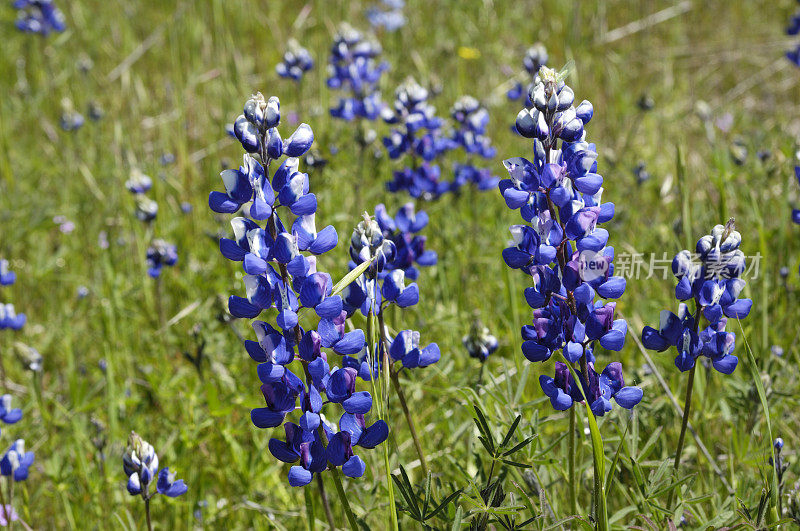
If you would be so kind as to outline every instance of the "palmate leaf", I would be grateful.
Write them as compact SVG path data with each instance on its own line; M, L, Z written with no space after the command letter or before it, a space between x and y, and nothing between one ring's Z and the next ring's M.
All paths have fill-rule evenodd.
M495 443L490 429L482 411L477 404L472 404L476 414L475 421L478 428L485 440L484 445L486 447L490 454L494 455Z
M449 495L436 507L433 510L430 514L426 516L426 520L431 518L435 516L445 508L450 503L457 499L462 493L462 489L459 489ZM460 511L462 507L458 507L458 511Z
M506 457L513 454L522 449L536 439L537 435L535 434L530 436L502 454L502 457Z
M513 422L510 428L500 445L500 450L504 449L511 439L519 424L521 419L521 415L518 415Z

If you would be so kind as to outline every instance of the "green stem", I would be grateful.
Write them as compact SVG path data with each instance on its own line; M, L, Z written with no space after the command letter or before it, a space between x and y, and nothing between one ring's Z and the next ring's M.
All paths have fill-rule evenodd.
M341 481L339 469L331 468L330 471L339 497L349 523L352 530L356 531L359 529L357 523L355 516L351 509Z
M399 400L411 434L415 448L419 457L423 475L427 477L428 471L427 463L420 442L410 411L408 407L404 391L399 381L398 374L393 369L388 358L388 340L386 337L386 330L383 315L383 311L379 311L378 316L380 333L381 349L383 353L383 361L385 370L392 383Z
M318 487L320 493L320 497L331 531L336 529L334 520L324 486L324 483L321 474L316 474L316 478ZM347 504L346 498L342 503ZM350 509L348 504L347 509L348 513ZM335 471L335 468L330 470Z
M313 497L308 489L303 489L306 506L306 512L308 531L314 531L315 527L315 514L314 510Z
M577 515L576 488L575 452L575 443L576 439L575 435L576 427L576 408L570 408L570 424L568 440L568 464L569 486L569 499L570 515Z
M428 467L419 439L416 429L407 404L404 392L398 378L397 372L390 370L391 374L391 379L406 419L413 441L415 447L420 460L421 468L424 476L428 476Z
M147 527L148 531L152 531L152 527L150 509L150 500L149 498L145 498L145 508Z
M696 370L696 363L692 368L689 373L684 405L682 424L677 447L673 468L673 472L677 472L679 467L687 429L691 406L691 402L693 387L693 383ZM676 488L670 491L666 507L669 511L672 506L672 502Z

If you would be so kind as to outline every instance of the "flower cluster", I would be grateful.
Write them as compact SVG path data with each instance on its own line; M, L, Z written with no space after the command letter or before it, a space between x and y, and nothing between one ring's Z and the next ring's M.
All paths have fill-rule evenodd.
M134 195L136 205L135 212L138 219L145 223L152 223L158 215L158 203L145 195L152 187L153 183L151 178L136 168L131 171L129 179L125 183L126 189ZM153 238L145 254L149 277L158 278L162 272L163 266L173 266L178 262L178 258L176 246L162 239Z
M291 486L304 486L311 482L313 475L329 468L340 467L346 476L359 477L365 472L365 462L353 452L355 447L374 448L388 437L388 426L381 419L369 425L365 419L372 406L371 394L355 389L361 373L349 357L361 353L367 344L363 329L346 329L354 299L334 293L331 275L317 270L317 257L337 246L338 236L332 225L317 231L315 220L317 205L316 195L310 192L308 175L299 171L299 160L311 147L314 137L309 125L301 124L289 138L282 140L277 128L280 122L280 102L275 96L266 101L260 92L246 102L243 115L236 120L234 131L247 153L240 169L221 172L226 192L211 192L208 205L216 212L231 213L242 210L244 215L232 219L234 239L221 238L220 249L225 258L243 263L246 298L233 296L229 300L229 310L234 317L255 319L264 311L274 309L274 325L258 319L252 323L257 340L244 342L247 352L257 364L265 406L251 410L251 420L259 429L284 426L285 440L272 438L268 447L276 458L287 463L298 463L290 468L288 479ZM337 427L324 419L323 407L330 404L339 404L343 410ZM305 307L320 317L316 328L303 329L299 322L299 314ZM344 356L341 367L328 365L332 352ZM283 156L287 156L269 179L266 169ZM289 368L296 361L305 375L303 380ZM296 422L286 420L296 411ZM286 216L295 217L290 225Z
M66 27L64 15L61 11L55 4L53 0L14 0L13 7L18 10L18 17L16 21L16 27L21 31L29 33L34 33L46 36L52 32L63 32Z
M152 445L145 441L135 432L131 432L128 441L128 445L122 459L124 472L128 478L127 489L130 495L135 496L139 495L146 501L159 494L174 498L183 495L188 489L183 480L175 480L175 474L170 472L168 466L159 470L159 459ZM156 492L150 492L149 487L155 477L156 479Z
M475 358L484 363L491 354L497 350L498 346L498 341L496 337L492 335L488 327L484 326L477 318L472 324L470 328L469 333L462 338L462 342L471 358Z
M680 251L672 261L672 270L678 281L675 290L675 297L680 302L678 315L666 310L662 311L659 328L645 327L642 333L642 341L646 348L662 352L673 346L677 352L675 364L681 372L694 368L697 357L702 356L709 358L714 368L724 374L731 374L737 366L738 358L732 354L735 344L735 333L726 331L727 318L742 319L748 315L752 306L752 300L738 297L745 286L745 282L740 276L745 267L745 257L740 249L741 237L731 220L725 225L716 225L711 232L698 240L694 257L688 250ZM684 301L694 300L694 313ZM706 320L706 326L701 330L701 320Z
M154 239L147 250L146 258L148 269L148 275L155 279L160 276L163 266L173 266L177 263L178 259L176 246L161 239Z
M14 306L10 303L3 304L0 300L0 330L6 329L19 330L23 327L26 321L26 314L16 314ZM9 286L15 283L16 279L16 273L10 270L8 261L4 259L0 259L0 286Z
M561 74L543 66L529 95L535 108L521 110L515 124L521 136L533 139L533 160L515 158L504 161L510 177L499 182L499 188L509 208L518 209L527 223L510 227L513 244L502 252L508 267L520 270L531 277L531 286L525 289L525 299L533 311L533 323L522 327L523 353L532 362L545 362L558 350L571 365L579 364L581 387L576 386L566 364L557 364L555 378L541 375L540 385L556 410L567 409L586 395L594 414L603 415L612 408L611 398L629 410L642 399L642 389L624 386L620 364L611 362L598 376L594 368L596 343L608 350L620 351L628 328L624 319L615 319L616 300L624 293L625 278L613 276L614 247L608 246L609 232L598 225L612 220L615 205L601 201L603 179L597 172L597 154L594 144L586 143L584 127L594 115L591 103L585 101L575 108L573 90L563 82Z
M297 82L301 81L305 73L313 68L314 64L313 58L308 50L300 45L296 40L290 39L287 44L287 49L284 54L282 61L275 67L279 77L291 79Z
M438 165L430 163L445 152L453 148L453 141L441 132L443 121L436 114L435 108L428 103L429 92L412 78L409 78L396 89L394 106L385 108L381 115L385 122L394 126L389 135L382 140L391 159L397 159L408 154L412 160L412 166L394 172L392 181L387 183L387 189L392 192L407 191L413 198L433 199L451 190L452 184L440 179L441 172Z
M790 19L789 24L786 29L786 34L795 37L800 35L800 11L797 11ZM800 43L798 43L790 50L786 52L786 57L796 66L800 67Z
M10 481L23 481L28 478L30 466L34 463L34 453L30 451L25 451L25 443L23 439L17 439L11 445L0 460L0 475L8 477ZM11 403L12 399L11 395L5 394L0 399L0 421L6 424L14 424L21 420L23 416L21 409L12 407Z
M429 220L427 213L423 211L416 212L413 203L409 202L399 208L394 218L389 216L383 204L377 205L374 212L375 219L385 240L390 241L394 247L394 257L388 261L385 267L385 273L398 269L403 271L406 277L415 280L419 277L419 271L416 266L431 266L437 263L438 257L435 251L425 249L427 238L419 234L427 225Z
M800 224L800 209L792 209L792 221L796 224ZM794 170L796 179L797 179L799 186L800 184L800 166L795 166Z
M383 105L377 86L381 76L388 68L388 63L377 61L382 49L377 42L367 39L358 31L344 23L335 37L329 59L327 84L330 89L349 90L349 95L340 99L336 107L330 109L331 116L349 121L359 118L374 120L380 115Z
M485 107L476 99L470 96L462 96L454 105L451 111L451 115L457 126L452 137L453 144L462 148L470 157L474 155L486 159L494 158L497 150L491 145L491 141L486 135L486 129L488 125L489 115ZM454 170L454 180L451 187L454 191L471 182L481 191L489 190L497 186L499 179L493 175L489 168L479 168L470 163L465 164L456 164Z
M518 101L525 98L525 106L530 106L531 102L528 96L530 89L535 83L535 78L542 66L547 66L548 54L544 45L540 43L536 43L527 50L523 59L523 65L530 81L525 85L521 82L517 81L512 88L507 91L507 98L512 101Z
M355 282L350 285L343 291L346 311L351 314L360 309L363 315L368 317L370 313L379 317L379 322L383 323L384 310L392 304L400 308L406 308L416 305L419 300L419 289L415 282L406 285L406 272L395 263L397 256L397 249L392 240L384 236L384 232L379 222L364 212L364 220L359 223L352 235L350 245L350 254L353 261L350 267L366 262L371 263L371 267ZM356 366L363 378L369 380L385 358L393 367L398 361L404 369L426 367L435 363L440 359L440 349L435 342L424 347L420 346L420 333L413 330L402 330L393 338L388 337L388 330L382 325L380 329L381 339L378 343L377 353L372 362L362 355L360 359L348 359L346 364ZM385 209L375 208L380 211Z
M69 132L78 130L84 125L85 121L84 116L76 110L71 100L67 98L64 98L61 103L62 107L62 113L59 124L62 130Z
M406 23L406 18L402 11L405 6L405 0L381 0L381 4L377 6L373 6L367 9L366 16L373 28L377 29L383 27L386 31L393 32L403 27Z

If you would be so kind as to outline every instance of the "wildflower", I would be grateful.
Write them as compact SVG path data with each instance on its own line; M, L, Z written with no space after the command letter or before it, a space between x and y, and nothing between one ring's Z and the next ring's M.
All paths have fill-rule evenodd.
M477 318L472 324L470 328L469 333L462 338L462 342L471 358L475 358L483 362L498 348L498 341L496 337L490 333L490 330L480 322Z
M128 191L136 195L148 192L152 187L152 179L137 169L133 169L131 173L130 178L125 182L125 186Z
M104 112L101 106L93 101L88 104L88 108L87 113L89 117L92 121L98 121L102 119L104 115Z
M464 96L455 103L451 111L451 115L458 126L452 137L453 145L462 147L470 158L476 156L486 159L494 158L496 150L491 144L490 140L485 134L489 119L488 111L474 98L470 96ZM451 188L455 191L471 181L481 192L496 187L500 180L487 168L478 168L469 162L465 164L458 164L454 166L455 177Z
M11 477L15 482L27 480L29 473L29 468L32 464L34 460L34 453L30 451L25 452L25 442L21 438L13 442L0 461L0 474Z
M22 419L22 410L18 408L12 408L11 403L12 397L8 394L4 394L0 399L0 421L6 424L13 424Z
M136 197L136 207L135 212L136 216L139 220L147 223L151 222L156 218L158 211L158 203L155 201L139 193Z
M373 6L367 9L366 15L372 27L377 29L383 27L386 31L393 32L403 27L406 23L406 18L402 11L405 6L405 0L381 0L380 6Z
M365 38L359 31L344 23L335 36L329 59L327 86L335 90L348 90L350 95L340 98L336 107L330 109L331 116L348 121L358 118L373 120L379 116L384 105L381 100L377 85L383 72L388 69L388 63L376 61L383 51L377 42Z
M147 256L148 274L153 278L159 278L162 269L165 265L171 267L175 265L178 260L177 249L174 245L161 239L154 239L147 251Z
M440 170L438 165L431 163L443 153L454 148L454 142L440 131L444 121L436 115L436 109L427 102L429 95L428 90L419 85L413 78L409 78L396 89L394 107L384 109L382 116L385 122L394 126L389 135L382 140L390 159L397 159L404 155L410 155L412 159L412 167L393 172L393 180L385 185L390 192L405 190L413 197L429 200L436 198L452 189L451 183L440 180Z
M60 215L53 217L53 222L59 225L59 230L64 234L69 234L73 232L75 228L75 224L70 220L64 216Z
M5 527L11 525L11 522L19 521L19 516L13 507L9 503L4 505L0 505L0 526Z
M637 184L641 185L642 184L650 179L651 177L650 173L646 169L645 163L640 161L633 169L633 174L636 180Z
M525 290L525 299L533 311L533 323L522 327L522 352L529 361L546 361L558 350L570 364L579 364L581 387L574 385L567 364L556 364L556 377L540 376L540 385L557 410L569 409L574 402L583 400L582 388L595 415L602 416L611 409L611 397L624 408L631 409L642 399L642 389L624 386L620 364L610 362L599 375L595 370L594 348L596 343L609 350L619 351L624 344L627 326L623 319L615 319L616 300L625 292L625 278L613 276L613 248L607 246L610 233L599 225L613 219L614 204L601 202L603 178L597 172L595 145L586 141L585 127L593 116L593 106L586 100L575 107L573 90L564 83L562 74L542 66L528 94L534 108L520 111L515 125L521 136L533 139L533 162L520 157L503 161L510 177L499 182L499 188L508 207L519 211L526 224L511 226L512 243L502 254L506 264L530 276L532 285Z
M418 279L419 273L417 266L428 267L437 264L438 257L435 251L425 249L427 238L419 234L428 224L428 215L423 211L416 212L413 203L409 202L399 208L394 218L389 216L384 205L380 204L374 209L375 221L379 226L385 242L390 242L394 247L394 256L386 262L386 271L402 270L407 278L414 280Z
M0 330L5 329L9 329L17 331L23 327L26 321L26 314L16 314L13 304L8 303L4 304L0 303Z
M732 352L735 346L735 333L726 331L727 318L742 319L749 314L752 304L750 299L738 298L745 286L745 281L739 277L745 268L745 257L740 249L741 237L731 220L725 225L716 225L709 234L698 239L695 256L687 250L679 252L672 261L672 270L678 280L674 295L680 302L677 315L667 310L662 311L659 328L645 327L641 335L645 348L662 352L671 347L676 347L675 365L682 372L694 368L697 357L704 356L710 359L714 368L724 374L733 373L739 360ZM684 301L694 300L693 312ZM704 318L707 326L701 329L701 322Z
M290 39L287 44L287 49L283 56L282 60L276 67L276 71L280 77L292 79L297 82L301 81L305 73L313 68L314 64L313 58L308 50L304 48L294 39Z
M220 239L220 251L228 260L243 262L245 297L230 296L228 307L231 315L241 318L257 318L264 309L277 309L274 324L258 320L252 322L257 340L245 340L245 349L256 363L265 405L251 409L251 422L262 430L282 426L286 439L272 438L268 446L275 459L294 464L288 471L288 484L298 487L309 484L315 474L338 466L346 476L361 477L366 466L354 452L356 446L371 448L385 440L389 429L381 419L369 425L365 419L373 403L369 393L357 390L357 379L363 379L363 373L346 365L346 360L363 351L367 343L363 329L347 330L346 321L353 314L345 309L345 296L334 294L331 276L318 269L318 257L337 247L338 235L332 225L317 230L317 197L310 191L308 175L299 171L300 158L309 152L315 135L307 124L301 124L290 137L282 141L278 128L280 121L280 103L276 97L266 99L259 93L249 99L233 130L247 153L240 169L221 172L225 192L211 192L208 205L216 212L242 214L232 219L233 238ZM371 261L372 267L380 267L395 255L392 244L384 245L379 225L366 218L353 233L351 255L355 262ZM319 318L316 327L302 328L297 314L304 308L312 309ZM337 406L343 410L337 427L324 419L323 408L330 416ZM343 356L342 368L327 364L334 352ZM278 165L271 177L267 172L274 161ZM298 367L304 372L304 380L293 372Z
M161 494L171 497L179 497L188 490L183 480L175 480L175 474L169 472L168 468L159 469L159 459L152 445L145 441L135 432L131 432L128 441L128 445L122 457L124 474L128 477L127 488L130 495L135 496L139 495L147 502L157 494ZM155 478L157 478L155 492L150 492L149 487ZM149 503L145 507L149 513Z
M506 95L509 100L516 101L524 97L526 106L531 105L527 95L535 82L535 78L542 66L546 65L549 59L548 54L544 45L540 43L536 43L527 50L523 59L523 66L530 80L527 86L521 82L517 81L511 89L509 89Z
M31 33L35 33L45 36L52 32L63 32L66 28L64 16L60 9L56 6L53 0L14 0L13 7L18 10L18 17L16 21L16 27L21 31Z
M16 280L16 274L9 269L9 264L8 260L4 259L0 259L0 286L6 286L14 284Z

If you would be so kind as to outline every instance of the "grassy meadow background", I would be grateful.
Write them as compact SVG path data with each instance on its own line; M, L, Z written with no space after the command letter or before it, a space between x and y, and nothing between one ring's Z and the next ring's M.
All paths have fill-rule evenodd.
M9 390L26 413L20 424L2 427L1 447L22 436L37 455L29 479L16 487L17 508L34 528L143 528L142 502L127 495L120 457L130 430L136 430L190 487L183 498L153 501L153 518L160 529L216 528L305 529L303 491L288 487L285 466L266 450L271 431L254 428L248 411L262 403L256 371L238 336L253 336L248 323L229 319L224 301L229 294L243 294L242 269L220 256L215 239L230 232L227 216L215 216L207 207L208 192L221 189L219 170L239 163L242 148L224 133L252 91L280 97L285 124L290 113L311 125L328 167L312 174L311 185L319 200L318 224L335 224L341 243L319 262L337 280L347 271L347 239L362 212L383 201L392 213L408 196L388 194L384 187L396 163L369 155L359 177L353 124L332 120L327 111L338 96L325 87L325 65L334 30L342 20L368 30L364 10L371 2L317 1L60 1L69 29L46 38L16 32L12 7L0 6L0 256L9 259L19 281L0 295L29 317L21 333L0 332ZM729 217L735 217L745 255L762 254L758 279L748 281L745 295L754 299L754 310L736 331L739 366L731 377L701 368L696 379L692 423L713 464L690 436L684 454L686 527L725 526L741 521L739 498L752 511L768 478L770 440L744 347L748 339L769 398L773 434L786 440L787 491L800 474L798 309L800 229L790 221L791 205L800 201L793 169L797 138L800 73L782 55L792 42L782 34L794 2L687 1L685 13L631 34L612 31L675 4L667 1L598 0L593 2L408 0L405 12L409 23L396 33L377 33L391 67L380 83L386 102L406 75L441 91L431 101L444 116L458 96L472 94L489 106L498 175L504 158L530 155L530 143L508 130L520 107L504 98L511 74L519 71L525 48L539 40L547 46L552 67L576 61L570 81L578 100L589 99L596 110L587 135L597 146L606 199L617 204L617 216L608 226L616 252L665 253L668 258ZM554 412L538 386L538 375L553 367L527 364L520 351L519 327L531 320L522 292L525 278L507 268L500 254L518 217L495 190L451 195L423 207L429 212L428 247L439 252L439 264L421 272L419 306L390 316L393 327L416 328L442 348L442 361L403 379L434 475L434 489L466 488L480 479L472 403L479 403L499 433L521 414L520 436L539 436L519 459L534 465L530 472L510 471L517 503L531 504L544 528L567 515L565 475L567 414ZM661 308L675 309L672 276L631 279L618 307L631 331L620 356L628 383L643 386L646 395L631 417L619 407L601 421L609 462L621 447L617 478L608 495L614 526L639 525L649 499L664 506L666 496L647 481L674 452L681 420L662 381L682 404L685 380L673 366L674 353L652 354L650 367L637 340L643 324L656 325ZM161 275L167 326L159 326L154 281L147 276L144 258L149 235L134 215L134 199L123 185L135 167L155 179L151 196L161 205L153 232L177 245L180 261ZM345 483L354 511L374 530L386 526L386 487L380 451L363 451L367 474ZM290 36L311 50L317 63L300 89L274 72ZM500 340L478 386L479 363L468 356L460 341L477 314ZM423 479L398 403L392 402L390 446L415 482ZM84 114L95 101L106 115L72 133L58 127L64 98ZM592 480L591 452L587 437L578 456L580 511L589 512ZM27 344L42 353L45 369L34 376L19 359ZM62 233L52 218L63 215L77 226L71 234ZM652 178L639 185L632 169L642 160ZM733 120L727 133L714 124L728 112ZM636 105L643 95L653 99L652 111ZM111 245L106 251L97 244L103 230ZM176 155L174 164L161 165L164 152ZM782 358L770 354L773 344L784 348ZM372 123L380 138L389 126ZM78 299L79 286L88 286L89 296ZM199 369L189 360L202 351Z

